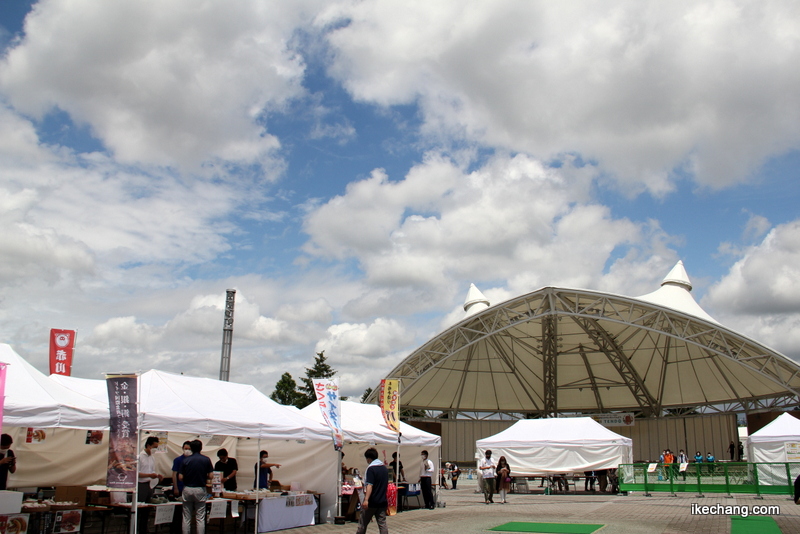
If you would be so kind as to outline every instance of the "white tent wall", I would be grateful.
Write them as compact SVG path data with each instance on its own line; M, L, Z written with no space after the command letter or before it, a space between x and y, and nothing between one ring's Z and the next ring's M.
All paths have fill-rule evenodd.
M8 487L17 488L42 486L47 487L53 486L105 484L108 450L108 431L103 431L103 441L99 444L86 444L86 430L81 430L66 428L54 428L44 429L46 436L42 442L26 443L27 428L3 426L3 432L11 435L14 442L11 448L18 458L16 474L9 474Z
M496 463L504 455L514 476L533 475L548 472L552 473L577 472L592 470L615 468L622 463L631 463L631 458L630 448L620 445L598 446L587 447L578 445L574 446L558 445L560 446L504 447L489 447L492 451L492 457ZM486 448L480 447L478 451L481 456L485 455ZM603 458L602 462L597 460Z
M241 477L237 474L238 485L240 489L248 489L253 487L254 477L254 468L261 450L269 451L269 462L281 464L280 468L273 468L273 479L280 481L284 485L295 483L303 490L311 490L322 493L320 504L320 516L324 521L329 510L332 516L337 515L335 508L337 500L339 466L338 453L334 449L332 440L323 441L271 440L264 440L241 438L238 444L236 458L240 468Z
M795 444L800 443L800 421L789 413L784 413L767 425L747 437L746 443L748 455L748 461L760 463L779 462L785 462L789 461L786 448L787 443ZM758 479L760 484L769 485L782 485L787 484L787 476L785 465L758 465ZM790 472L789 478L793 481L798 474L798 470L795 466Z

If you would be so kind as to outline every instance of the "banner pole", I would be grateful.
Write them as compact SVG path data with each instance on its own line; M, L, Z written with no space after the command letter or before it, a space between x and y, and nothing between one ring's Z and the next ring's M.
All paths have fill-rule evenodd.
M132 503L132 518L130 528L130 534L136 534L138 529L138 519L139 477L140 467L138 459L138 447L141 446L141 401L140 397L141 389L139 372L136 374L137 394L137 398L136 402L137 410L137 450L136 473Z
M260 451L261 451L260 446L261 438L259 434L257 449L257 456L258 454L255 485L256 489L254 513L254 534L258 534L258 523L260 508L260 501L259 497L260 493L260 466L261 462ZM244 521L246 525L247 508L245 505L245 516ZM267 485L269 488L269 480Z

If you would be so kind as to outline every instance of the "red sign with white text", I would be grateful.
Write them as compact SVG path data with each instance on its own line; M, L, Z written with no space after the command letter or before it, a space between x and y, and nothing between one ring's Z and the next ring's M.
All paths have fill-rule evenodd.
M70 376L76 332L71 330L65 330L51 329L50 334L50 374L56 374Z

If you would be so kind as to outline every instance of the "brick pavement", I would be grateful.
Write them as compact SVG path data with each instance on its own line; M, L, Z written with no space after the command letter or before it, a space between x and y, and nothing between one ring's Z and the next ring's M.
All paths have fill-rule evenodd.
M410 510L388 518L389 530L391 534L424 533L449 534L485 533L489 528L511 521L593 523L606 525L598 534L673 534L730 533L730 518L725 515L691 515L691 504L710 505L716 504L757 506L776 505L780 507L780 515L772 515L784 534L800 533L800 506L795 505L787 496L766 496L761 500L748 495L729 498L723 495L707 495L702 498L686 494L675 497L654 493L652 497L646 497L640 493L626 496L606 495L508 495L509 504L484 504L482 495L474 493L475 486L466 484L463 489L442 491L439 496L447 506L433 510ZM342 525L320 525L302 528L302 534L355 532L356 523ZM377 526L373 522L367 531L377 534Z

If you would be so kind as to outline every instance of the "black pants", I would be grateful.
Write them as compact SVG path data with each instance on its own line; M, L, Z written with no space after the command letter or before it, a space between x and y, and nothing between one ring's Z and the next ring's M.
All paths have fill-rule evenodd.
M796 504L800 498L800 476L798 476L795 481L794 484L794 498Z
M458 475L453 475L451 476L452 484L452 489L455 490L457 489L457 485Z
M425 507L432 510L435 506L432 490L431 477L421 477L420 479L421 491Z
M137 509L137 532L140 534L144 534L148 532L148 524L151 507L142 507ZM138 497L137 501L140 503L145 503L149 502L153 492L149 482L138 482Z

